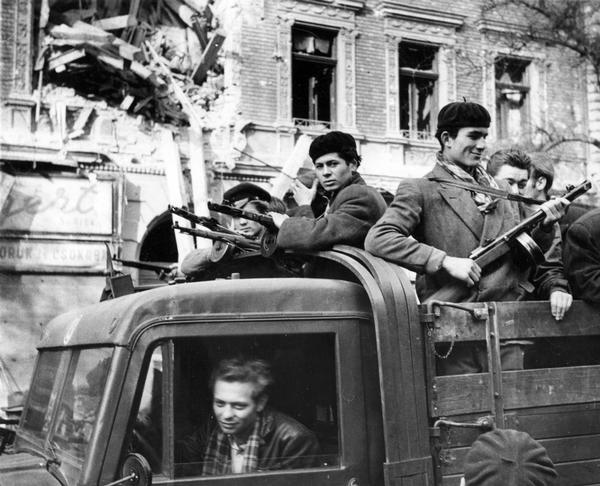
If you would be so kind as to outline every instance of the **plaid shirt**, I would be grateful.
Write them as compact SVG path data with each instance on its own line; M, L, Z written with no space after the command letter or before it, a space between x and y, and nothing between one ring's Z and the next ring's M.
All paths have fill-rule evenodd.
M223 475L232 473L231 461L232 439L230 435L226 434L217 426L210 435L205 452L202 475ZM259 415L255 422L253 430L243 448L244 453L244 457L241 474L256 471L258 468L258 454L260 445L265 442L262 438L268 430L271 422L269 414L268 416Z

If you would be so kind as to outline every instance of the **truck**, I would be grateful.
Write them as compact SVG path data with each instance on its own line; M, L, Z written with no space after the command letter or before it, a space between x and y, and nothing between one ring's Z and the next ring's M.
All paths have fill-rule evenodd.
M203 281L162 286L108 300L58 316L45 327L32 380L11 453L0 455L0 486L42 485L65 486L165 485L198 486L238 485L459 486L468 449L478 435L495 427L525 430L545 447L556 466L560 485L600 485L600 367L594 349L600 329L600 309L577 300L561 323L552 319L548 302L419 303L407 271L354 247L337 246L322 252L278 252L267 258L257 252L246 252L212 266ZM212 399L208 382L211 369L224 357L241 354L261 357L271 362L276 379L268 403L313 430L321 447L313 467L221 476L201 475L201 454L189 456L189 439L210 421ZM457 342L485 342L490 370L480 373L441 376L436 371L436 362L449 356ZM499 343L501 339L532 340L535 359L521 370L503 371Z

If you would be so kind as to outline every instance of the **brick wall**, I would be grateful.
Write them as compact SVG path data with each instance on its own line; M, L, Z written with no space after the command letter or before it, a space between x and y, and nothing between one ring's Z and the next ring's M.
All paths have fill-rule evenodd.
M380 1L368 0L365 7L354 14L356 31L355 58L356 128L364 144L374 141L380 144L388 129L386 89L387 91L385 17L378 12ZM453 32L454 46L450 48L452 55L448 65L451 86L439 88L448 90L447 99L452 100L465 98L480 102L486 98L485 85L489 86L486 104L494 105L493 80L493 66L489 64L484 71L484 55L491 56L500 50L500 46L482 31L480 26L482 0L468 0L461 2L446 0L397 2L398 6L421 6L429 11L463 16L464 24ZM268 125L276 125L278 110L278 66L277 51L282 42L278 35L278 8L276 0L265 0L263 18L257 25L244 27L241 66L242 99L241 104L242 117ZM569 127L577 127L584 133L587 129L587 117L585 79L582 72L568 68L575 58L572 53L555 48L531 46L523 51L534 56L541 70L539 86L532 87L539 96L539 119ZM567 157L580 164L587 152L582 143L567 150L560 150L561 157ZM416 160L409 152L422 153L424 147L401 141L404 146L405 160ZM373 156L388 157L393 150L382 148L367 150ZM509 24L517 23L519 15L513 12L497 18ZM305 11L304 2L294 2L298 11ZM437 143L431 142L425 148L437 150ZM504 53L513 54L508 47L504 47ZM323 15L323 26L327 25L327 16ZM338 72L342 76L342 65ZM385 171L389 174L387 165Z

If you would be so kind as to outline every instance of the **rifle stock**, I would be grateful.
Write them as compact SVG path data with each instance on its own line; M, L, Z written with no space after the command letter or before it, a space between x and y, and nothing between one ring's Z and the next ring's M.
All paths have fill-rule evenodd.
M472 251L469 257L477 263L482 269L507 253L517 244L521 245L535 260L539 260L539 251L543 258L543 254L527 233L533 229L544 220L545 214L542 209L538 209L520 223L491 242ZM437 301L456 302L464 300L470 293L471 289L461 282L457 281L443 287L425 299L423 302ZM588 179L580 184L570 189L563 197L571 202L586 192L591 188L591 183ZM531 244L525 241L531 239ZM527 246L533 244L534 248Z

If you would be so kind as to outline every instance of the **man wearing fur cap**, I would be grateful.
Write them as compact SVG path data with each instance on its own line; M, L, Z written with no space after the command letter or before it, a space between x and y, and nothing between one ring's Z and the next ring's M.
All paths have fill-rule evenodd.
M333 131L315 138L309 149L309 155L314 164L317 177L310 188L295 180L292 190L298 206L291 216L274 213L270 213L278 229L277 246L285 249L308 250L321 250L330 248L336 244L345 244L362 247L369 228L376 222L386 209L385 201L375 188L368 186L357 171L362 158L357 153L355 139L349 134L337 131Z

